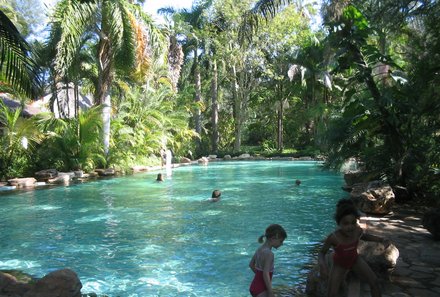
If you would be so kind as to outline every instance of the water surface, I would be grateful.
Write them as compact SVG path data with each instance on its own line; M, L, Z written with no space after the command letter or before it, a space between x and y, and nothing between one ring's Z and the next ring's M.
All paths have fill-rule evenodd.
M311 251L334 226L332 219L335 202L346 194L340 189L343 183L342 174L325 171L315 162L284 161L213 162L206 166L191 166L174 169L172 176L161 183L155 182L157 172L146 173L61 187L0 195L0 269L18 269L39 277L57 269L70 268L78 274L83 285L82 293L106 294L111 297L178 296L208 296L220 294L233 297L249 296L248 288L253 275L247 264L258 245L257 239L270 223L278 223L285 227L288 237L283 246L275 252L274 286L294 286L305 280L304 265L311 261ZM222 190L222 200L216 203L206 202L214 189ZM301 186L295 186L295 179L302 180Z

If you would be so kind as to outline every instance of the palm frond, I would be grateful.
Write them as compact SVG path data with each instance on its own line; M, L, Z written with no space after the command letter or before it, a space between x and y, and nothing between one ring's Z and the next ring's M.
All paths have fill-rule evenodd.
M38 68L36 63L29 55L30 47L20 34L14 25L4 13L0 9L0 80L4 81L12 86L12 88L18 92L31 97L36 95L40 87L40 80L38 76Z
M246 40L249 41L251 40L253 35L255 35L260 25L260 21L263 17L267 21L275 17L276 13L282 8L287 5L293 2L293 0L260 0L255 4L253 8L245 12L242 17L242 21L239 28L239 40L242 45Z
M54 15L54 22L59 28L61 33L57 47L58 54L56 55L55 66L56 71L62 76L65 76L73 62L76 54L80 48L83 36L92 25L97 9L95 2L81 2L64 0L58 3Z
M133 14L128 8L125 1L118 0L113 2L109 1L109 8L107 12L109 15L105 18L110 21L110 36L111 36L114 48L114 52L116 56L115 61L117 63L117 68L124 70L130 70L134 68L136 59L135 30L137 23L136 19Z

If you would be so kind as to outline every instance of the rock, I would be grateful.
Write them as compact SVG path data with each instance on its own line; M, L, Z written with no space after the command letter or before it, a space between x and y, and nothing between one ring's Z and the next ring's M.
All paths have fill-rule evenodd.
M393 271L396 266L399 255L399 251L392 243L385 249L382 243L367 241L359 240L358 251L359 253L369 265L372 270L380 277L385 277Z
M436 208L429 211L424 214L422 221L423 226L432 234L435 240L439 240L440 238L440 208Z
M136 165L130 168L132 169L134 173L141 172L143 172L148 171L149 167L148 166L140 165Z
M225 155L223 159L226 160L231 160L232 159L231 155Z
M115 175L115 169L111 168L107 168L109 169L95 169L95 172L97 172L99 176L111 176Z
M182 157L180 160L180 163L186 164L190 164L191 163L191 159L190 159L186 157Z
M10 274L6 273L0 272L0 294L4 294L7 296L23 296L31 287L30 285L22 282L18 282L17 278ZM0 296L4 296L5 295L0 295Z
M82 170L77 170L72 173L74 173L74 177L77 178L82 178L84 175L84 171Z
M55 169L45 169L47 170L42 170L35 173L35 178L39 181L47 181L47 180L55 177L58 176L58 171Z
M390 213L394 204L395 200L394 193L392 189L389 185L383 184L379 181L374 181L369 183L361 183L355 184L351 187L353 188L350 194L351 199L353 200L357 208L364 213L384 215Z
M95 178L99 176L98 172L94 171L93 172L89 172L88 175L88 177L93 178Z
M82 285L76 273L69 269L62 269L50 273L39 280L34 284L33 288L24 294L23 297L81 297L81 291Z
M240 159L248 159L252 156L249 155L251 154L245 153L243 154L242 154L239 156L237 157Z
M208 159L212 160L210 159L217 159L217 155L210 155L209 154Z
M348 187L349 186L359 183L363 183L368 182L371 180L372 180L372 174L364 171L349 171L345 173L344 174L344 179Z
M8 180L8 185L10 186L14 186L18 188L34 187L36 182L36 179L32 177L30 178L16 178Z
M320 268L318 264L317 264L313 266L313 267L307 275L306 285L306 289L305 289L307 296L327 296L327 280L321 277L320 274ZM325 258L330 272L330 268L332 264L332 252L330 252L326 254Z
M47 182L53 184L68 184L71 180L74 175L73 173L65 173L59 172L57 177L49 179L48 180Z
M209 159L205 157L200 157L202 158L198 159L198 163L203 165L207 165L209 163Z

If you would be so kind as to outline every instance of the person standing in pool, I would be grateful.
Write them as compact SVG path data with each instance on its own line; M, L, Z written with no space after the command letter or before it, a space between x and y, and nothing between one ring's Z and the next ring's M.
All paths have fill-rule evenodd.
M337 204L335 218L338 228L327 237L319 253L318 259L319 263L321 276L325 278L328 276L328 297L338 296L339 289L348 271L353 270L358 276L363 278L368 282L371 292L371 296L376 297L380 297L381 293L377 277L366 262L362 258L358 256L357 248L360 239L369 241L373 241L383 243L385 249L389 246L390 242L380 237L365 233L358 223L360 215L352 200L348 199L341 199ZM329 275L325 256L330 247L333 247L333 264Z
M255 252L249 264L249 266L255 275L249 289L250 292L253 297L275 297L272 288L272 279L274 268L274 255L272 251L272 248L278 249L287 237L287 233L281 225L275 224L271 224L266 228L265 233L259 237L258 242L263 243Z

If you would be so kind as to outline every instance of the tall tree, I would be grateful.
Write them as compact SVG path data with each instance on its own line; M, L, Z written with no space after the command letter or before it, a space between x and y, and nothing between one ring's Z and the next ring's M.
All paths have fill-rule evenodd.
M88 38L93 43L98 67L98 79L95 94L96 104L102 105L103 127L103 136L104 152L108 154L110 139L111 95L111 87L116 71L127 72L135 70L136 50L135 45L147 40L137 38L141 36L135 34L135 28L143 24L146 28L151 29L151 19L142 13L139 5L127 0L94 0L74 1L62 0L57 5L54 17L55 30L59 29L61 33L57 47L57 51L55 63L56 69L62 77L66 75L67 71L71 68L77 54L83 38ZM151 37L150 41L155 40Z

